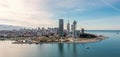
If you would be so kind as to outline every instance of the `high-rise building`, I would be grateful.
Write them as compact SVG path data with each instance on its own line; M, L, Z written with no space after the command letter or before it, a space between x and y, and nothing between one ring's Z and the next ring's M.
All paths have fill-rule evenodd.
M84 28L81 29L81 34L84 34Z
M70 29L69 19L67 25L67 31L69 35Z
M64 23L63 19L59 19L59 37L63 37L64 33Z
M73 24L71 24L71 31L73 34Z
M73 23L73 36L75 39L77 35L76 30L77 22L75 20Z

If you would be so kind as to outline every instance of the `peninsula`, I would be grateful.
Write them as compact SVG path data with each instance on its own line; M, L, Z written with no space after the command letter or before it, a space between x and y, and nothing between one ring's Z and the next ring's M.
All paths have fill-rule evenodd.
M70 24L68 20L67 26L67 30L64 29L64 20L63 19L59 19L59 28L50 28L46 29L42 28L43 29L38 28L37 33L36 31L32 32L29 33L33 33L31 34L36 36L30 36L26 38L20 39L22 40L17 40L14 42L12 43L17 44L31 44L36 43L34 44L45 43L83 43L96 42L100 41L106 38L105 36L92 34L90 33L85 33L85 32L84 28L81 28L81 30L77 30L77 23L75 20L72 25L71 23L71 30L70 28Z
M33 29L25 29L27 28L16 30L0 30L0 39L2 40L6 39L8 40L12 40L16 41L12 43L15 44L29 44L36 43L34 44L43 43L83 43L96 42L100 41L106 38L107 37L105 37L101 35L97 35L89 33L84 30L84 28L77 29L77 23L74 19L74 21L71 25L69 22L69 20L66 26L66 29L64 29L64 19L59 19L59 27L53 28L48 27L47 29L43 27L41 29L40 27Z

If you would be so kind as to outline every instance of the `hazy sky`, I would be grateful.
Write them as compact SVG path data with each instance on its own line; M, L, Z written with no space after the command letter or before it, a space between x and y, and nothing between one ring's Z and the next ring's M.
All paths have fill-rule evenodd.
M113 29L117 30L120 29L120 0L0 0L0 24L11 25L19 26L34 27L52 27L58 27L58 19L63 18L65 21L65 25L69 19L70 23L71 23L75 20L76 20L78 25L77 26L79 30L81 26L82 27L86 29Z

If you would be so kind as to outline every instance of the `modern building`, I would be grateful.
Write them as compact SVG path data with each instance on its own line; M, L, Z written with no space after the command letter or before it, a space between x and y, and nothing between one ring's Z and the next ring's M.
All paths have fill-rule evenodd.
M75 20L73 23L73 36L75 39L77 35L76 31L77 23Z
M69 21L68 19L67 28L67 34L71 33L70 32L70 26Z
M73 24L71 24L71 31L73 35Z
M64 33L64 23L63 19L59 19L59 36L60 38L63 37Z
M81 29L81 34L84 34L84 28Z
M76 30L76 37L79 38L80 34L80 30Z

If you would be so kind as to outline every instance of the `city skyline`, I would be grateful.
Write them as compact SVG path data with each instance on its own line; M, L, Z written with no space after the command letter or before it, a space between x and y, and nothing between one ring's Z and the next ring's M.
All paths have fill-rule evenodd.
M120 1L118 0L98 0L100 1L92 0L93 1L85 0L52 0L34 0L0 0L0 24L9 25L17 26L32 27L57 27L59 26L58 22L59 19L63 19L65 20L64 24L65 29L67 27L66 25L69 19L69 23L72 24L72 23L75 19L77 22L77 29L80 29L80 27L90 30L119 30L120 28L120 26L118 26L120 19L119 20L120 16Z

